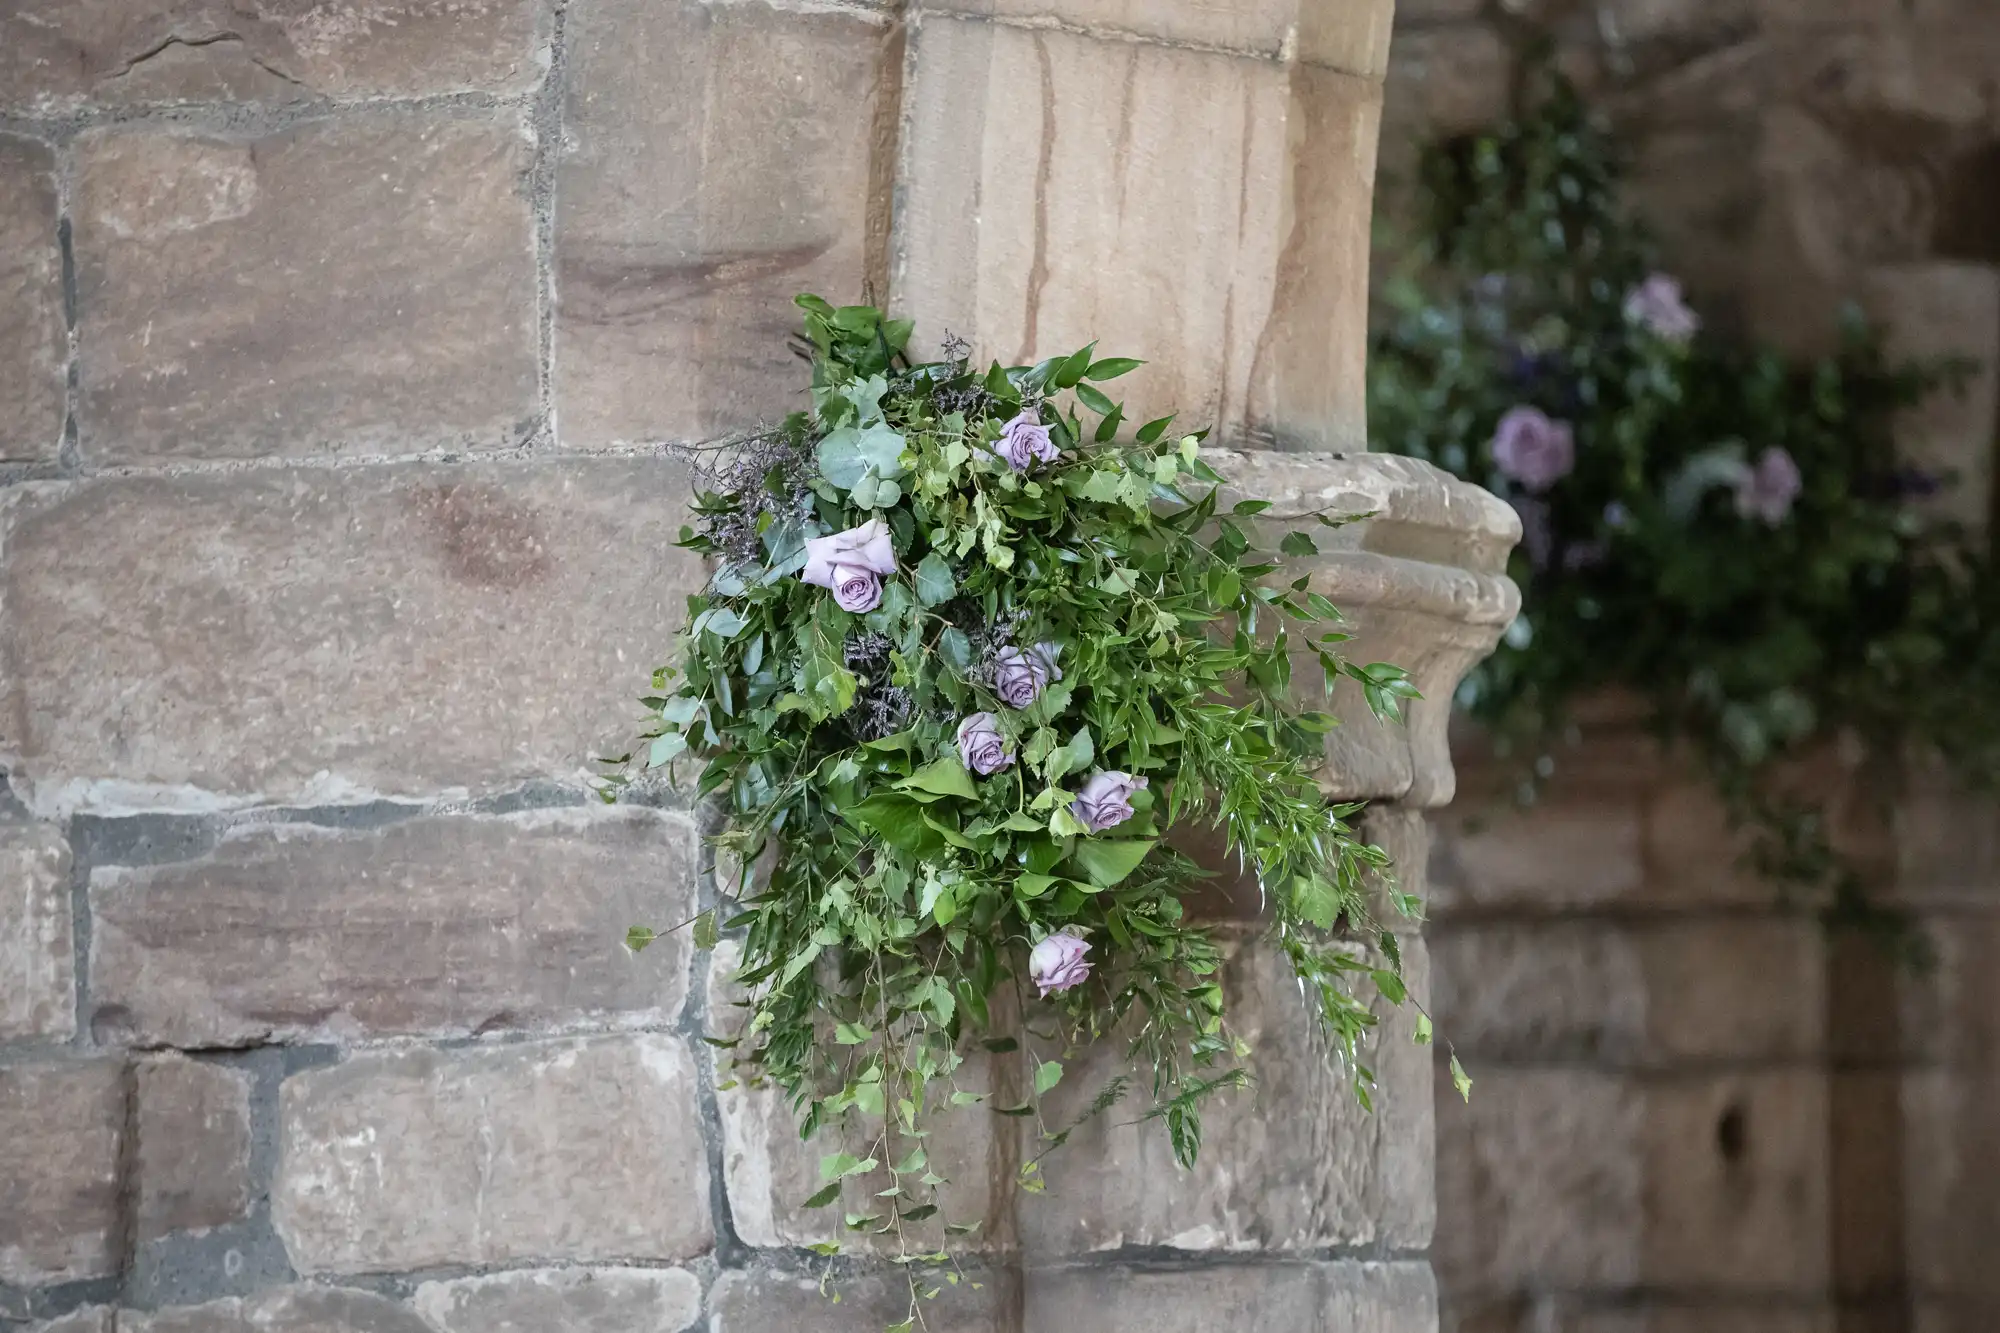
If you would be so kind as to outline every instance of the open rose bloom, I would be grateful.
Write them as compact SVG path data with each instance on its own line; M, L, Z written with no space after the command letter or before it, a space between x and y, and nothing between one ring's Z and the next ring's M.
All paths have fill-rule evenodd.
M1084 957L1091 947L1088 942L1075 935L1059 932L1048 936L1033 947L1028 962L1030 979L1038 986L1042 997L1068 990L1084 982L1089 976L1092 964Z
M878 515L861 526L836 534L810 539L806 543L807 562L800 576L804 582L829 589L842 610L864 614L879 605L882 595L882 577L896 571L888 523Z
M967 769L980 776L988 776L1011 765L1013 757L1000 730L997 716L990 712L980 712L964 717L957 730L956 739L961 759Z

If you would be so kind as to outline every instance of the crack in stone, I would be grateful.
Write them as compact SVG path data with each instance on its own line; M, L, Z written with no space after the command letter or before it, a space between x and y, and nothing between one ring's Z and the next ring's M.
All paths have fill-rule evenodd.
M171 34L154 45L128 59L120 68L105 76L103 82L108 83L128 77L137 67L153 60L175 46L196 49L232 42L242 45L242 56L256 67L288 84L310 91L309 86L298 78L270 64L250 49L246 40L237 32L226 30L201 37L187 37Z

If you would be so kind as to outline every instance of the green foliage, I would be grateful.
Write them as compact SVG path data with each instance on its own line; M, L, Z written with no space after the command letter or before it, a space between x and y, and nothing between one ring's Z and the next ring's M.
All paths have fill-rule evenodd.
M1331 602L1279 577L1272 544L1311 548L1254 518L1261 502L1218 515L1219 477L1202 457L1200 434L1168 437L1164 420L1119 439L1120 407L1099 390L1140 363L1084 349L1025 368L907 360L908 323L802 296L813 359L812 412L740 444L728 488L702 492L682 544L714 561L711 584L690 600L676 665L656 673L646 765L700 764L695 786L723 807L718 843L747 864L772 851L766 884L728 909L721 930L741 934L750 1015L734 1059L743 1078L772 1080L792 1098L806 1134L839 1123L873 1141L864 1155L830 1154L811 1206L832 1205L844 1179L922 1157L932 1111L952 1107L1033 1118L1050 1149L1126 1095L1131 1079L1113 1078L1077 1122L1050 1127L1041 1110L1080 1047L1114 1038L1149 1072L1151 1097L1181 1159L1194 1160L1203 1098L1241 1083L1242 1044L1227 1030L1217 945L1183 908L1203 873L1165 837L1174 827L1213 825L1270 892L1275 930L1339 1059L1364 1099L1371 1078L1357 1048L1377 1020L1373 998L1403 999L1393 934L1370 920L1369 893L1388 884L1386 854L1354 836L1351 806L1329 807L1313 778L1332 717L1295 705L1294 657L1361 681L1385 717L1416 692L1397 668L1345 662ZM802 577L809 540L857 528L880 514L887 522L895 559L874 609L851 613ZM938 1209L938 1174L899 1167L850 1228L897 1234ZM1088 981L1042 999L1026 982L1030 948L1060 931L1090 943ZM961 1084L968 1042L1022 1055L1033 1092L1007 1107ZM1126 820L1093 834L1072 805L1097 773L1145 778ZM1026 707L1008 707L995 680L1008 652L1054 644L1059 671ZM993 716L1011 761L985 777L968 769L956 741L962 718ZM1045 425L1060 456L1017 471L994 448L1020 413ZM1039 1156L1021 1182L1039 1185Z
M1864 326L1851 317L1838 354L1812 364L1651 322L1629 300L1655 269L1647 240L1621 204L1618 145L1562 79L1542 71L1530 109L1489 133L1431 145L1422 158L1423 218L1406 267L1385 281L1371 358L1370 428L1376 446L1425 458L1509 498L1527 530L1510 570L1524 590L1524 613L1496 654L1467 678L1460 700L1538 773L1552 772L1578 699L1615 688L1644 698L1662 735L1700 756L1735 813L1759 831L1757 864L1838 914L1867 913L1856 875L1831 852L1823 810L1773 777L1829 740L1853 736L1885 758L1908 738L1939 748L1977 777L2000 769L2000 595L1987 557L1955 527L1925 518L1909 499L1950 479L1915 475L1895 458L1890 418L1954 372L1887 364ZM1572 428L1574 469L1540 487L1494 453L1502 417L1524 405ZM1753 467L1773 449L1790 456L1800 482L1795 501L1758 513Z

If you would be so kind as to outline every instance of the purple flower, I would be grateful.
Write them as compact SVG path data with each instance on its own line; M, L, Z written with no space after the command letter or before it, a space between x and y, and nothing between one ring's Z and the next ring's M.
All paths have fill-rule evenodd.
M1498 423L1491 444L1492 456L1502 475L1536 493L1543 492L1571 471L1574 465L1574 444L1572 427L1568 422L1554 421L1539 409L1528 406L1518 406L1509 410Z
M1043 999L1051 994L1068 990L1083 983L1090 973L1091 966L1084 956L1091 947L1088 942L1075 935L1059 932L1048 936L1034 946L1029 957L1029 973L1031 981L1038 985Z
M990 712L978 712L964 718L959 725L956 737L960 756L967 769L981 776L986 776L1008 767L1014 760L999 729L997 716Z
M1743 518L1757 517L1774 528L1786 519L1802 488L1802 475L1791 455L1781 447L1771 447L1764 450L1754 468L1748 469L1737 484L1736 509Z
M1148 779L1113 770L1106 770L1094 773L1070 807L1071 812L1091 833L1098 833L1122 823L1131 818L1134 812L1130 799L1133 792L1147 787Z
M810 539L806 542L807 562L799 577L805 582L832 590L837 604L848 612L863 613L873 610L882 600L882 576L896 571L888 524L878 515L865 524L841 533Z
M1046 462L1056 460L1059 452L1052 441L1049 429L1041 423L1035 413L1024 411L1007 423L995 445L995 451L1017 472L1026 471L1036 459Z
M1644 327L1660 339L1675 343L1685 343L1699 330L1701 320L1684 301L1680 284L1675 278L1663 273L1653 273L1627 294L1623 308L1626 319Z
M1605 506L1602 517L1605 524L1615 530L1624 530L1631 521L1631 515L1628 507L1620 501L1613 500Z
M995 673L995 689L1001 700L1010 707L1020 710L1029 707L1051 681L1059 681L1064 677L1057 663L1059 645L1042 642L1025 651L1014 647L1005 648L997 655Z

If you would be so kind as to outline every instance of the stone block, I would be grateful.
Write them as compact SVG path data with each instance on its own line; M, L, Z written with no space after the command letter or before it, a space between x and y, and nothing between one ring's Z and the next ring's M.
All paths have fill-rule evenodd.
M1045 1333L1083 1326L1097 1333L1208 1333L1216 1329L1314 1331L1349 1333L1433 1333L1438 1322L1437 1290L1428 1264L1421 1262L1361 1262L1351 1261L1225 1264L1187 1271L1081 1266L1029 1272L1025 1280L1025 1329Z
M1543 910L1580 907L1636 896L1643 888L1641 805L1638 795L1611 789L1590 796L1550 793L1533 807L1518 808L1507 802L1465 801L1434 818L1429 874L1435 907L1442 914L1462 908L1530 907Z
M75 1031L74 958L69 850L59 828L51 825L0 823L0 1041L31 1039L67 1040Z
M272 1191L274 1224L299 1272L313 1274L556 1261L679 1260L707 1250L712 1241L707 1160L697 1111L694 1063L680 1039L662 1035L450 1050L423 1049L355 1055L339 1066L296 1075L280 1091L279 1167Z
M2000 905L2000 802L1992 794L1966 789L1943 763L1933 760L1912 762L1907 769L1906 787L1895 809L1896 892L1905 899L1921 902L1953 902Z
M995 18L1024 26L1067 26L1115 40L1141 39L1278 61L1297 61L1379 79L1386 65L1395 10L1394 0L1362 0L1330 6L1309 0L1256 0L1224 6L1178 3L1149 3L1145 0L947 0L926 6L926 11Z
M1187 425L1213 425L1219 438L1300 451L1363 448L1362 382L1371 188L1381 85L1371 78L1181 47L1104 39L1077 32L929 16L911 37L909 104L953 106L954 115L915 118L905 138L891 275L894 304L919 316L918 344L932 349L947 329L970 339L977 355L1013 363L1073 349L1095 337L1102 353L1144 354L1150 363L1111 386L1134 422L1176 410Z
M853 1232L843 1226L843 1214L881 1211L874 1192L889 1186L890 1174L883 1169L850 1179L838 1204L809 1211L800 1205L825 1184L818 1167L823 1156L846 1148L860 1156L877 1155L867 1142L880 1126L857 1124L846 1132L829 1127L809 1141L799 1138L799 1118L783 1090L765 1081L752 1080L730 1067L728 1051L710 1052L723 1145L724 1177L736 1233L749 1246L795 1247L826 1243L896 1253L898 1238ZM925 1146L932 1170L952 1183L939 1190L940 1212L930 1222L905 1229L913 1244L950 1247L954 1252L988 1248L1003 1229L1017 1147L1011 1126L983 1106L935 1109ZM725 1040L737 1039L749 1017L733 975L741 966L741 942L723 939L711 957L707 999L710 1034ZM999 1060L975 1048L956 1078L956 1086L966 1091L991 1092ZM947 1238L945 1224L979 1223L979 1232Z
M211 1229L239 1219L247 1213L251 1200L249 1157L251 1148L250 1081L245 1073L217 1064L167 1056L142 1061L135 1070L138 1107L135 1162L138 1185L136 1232L142 1243L176 1231Z
M123 127L89 134L79 141L74 216L81 382L78 411L81 449L96 464L186 459L383 454L514 445L531 431L539 414L533 223L524 185L531 152L517 120L380 113L320 121L254 138Z
M75 1310L54 1320L28 1325L28 1333L119 1333L117 1325L118 1312L109 1307L91 1306Z
M687 595L703 582L698 560L671 549L685 503L684 470L661 460L605 459L114 478L13 488L0 587L5 607L0 750L18 756L10 780L32 807L151 806L353 799L355 791L395 794L506 790L533 778L577 777L592 753L623 753L632 744L649 667L665 659Z
M332 1287L299 1286L268 1290L252 1296L148 1312L118 1311L116 1318L118 1333L434 1333L419 1316L398 1302L370 1292Z
M1922 403L1904 412L1896 425L1896 445L1903 462L1941 480L1946 488L1924 503L1928 510L1983 534L1990 525L1994 503L1994 454L2000 435L2000 265L1932 262L1886 266L1870 270L1861 277L1860 300L1884 334L1884 348L1889 357L1927 363L1961 359L1971 372L1959 387L1938 390Z
M54 154L47 144L0 134L0 461L54 459L61 442L66 412L68 337L64 313L57 225L58 206ZM6 44L0 41L0 71L7 64ZM0 33L8 29L11 20L0 16ZM0 87L6 87L5 73L0 72Z
M1828 1246L1827 1107L1823 1075L1813 1070L1637 1077L1583 1069L1488 1069L1471 1061L1475 1086L1469 1107L1440 1087L1438 1270L1449 1289L1470 1299L1525 1289L1681 1288L1757 1297L1796 1296L1825 1290Z
M116 1270L117 1175L129 1096L119 1064L110 1061L18 1064L0 1067L0 1182L6 1182L5 1207L0 1209L0 1282L37 1286L108 1275Z
M284 102L320 97L423 96L475 91L518 92L535 84L546 67L546 36L536 0L231 0L20 0L0 16L0 106L42 115L84 106L187 101Z
M1656 1067L1682 1061L1807 1059L1824 1051L1825 1010L1823 932L1806 918L1671 920L1628 923L1566 920L1443 923L1432 936L1439 1030L1468 1057L1497 1062L1588 1060L1626 1066Z
M687 818L639 808L587 807L526 812L500 818L424 817L365 832L300 825L240 827L201 859L154 867L97 869L92 879L94 1032L146 1044L199 1046L413 1034L460 1035L506 1030L556 1032L606 1026L659 1027L676 1021L686 992L690 946L685 930L667 934L641 955L623 947L624 933L635 923L666 929L694 915L696 844Z
M682 1269L574 1268L519 1271L423 1283L414 1293L413 1304L418 1313L443 1333L682 1333L695 1325L702 1312L702 1287L696 1276Z
M901 1274L843 1275L830 1279L823 1291L816 1276L770 1269L725 1271L710 1291L708 1333L762 1333L782 1329L810 1329L817 1333L876 1333L911 1316L911 1283ZM941 1292L935 1300L923 1302L924 1327L931 1333L999 1333L1016 1326L1007 1320L1005 1295L1011 1280L1006 1274L989 1275L973 1269L956 1285L935 1282Z
M1441 1281L1457 1304L1530 1286L1545 1288L1630 1287L1641 1279L1644 1232L1642 1208L1646 1166L1640 1149L1645 1110L1639 1091L1615 1076L1583 1069L1527 1071L1485 1067L1475 1059L1469 1065L1475 1084L1470 1101L1462 1103L1446 1078L1437 1080L1438 1228L1433 1257Z
M1347 1078L1328 1058L1283 953L1267 942L1231 932L1222 937L1230 956L1221 976L1231 1029L1252 1046L1250 1088L1217 1094L1204 1106L1201 1154L1193 1172L1179 1171L1160 1122L1133 1123L1150 1106L1144 1069L1117 1111L1083 1123L1045 1165L1048 1190L1016 1200L1015 1215L1023 1249L1035 1261L1126 1246L1163 1246L1192 1251L1293 1251L1372 1243L1390 1247L1422 1245L1429 1232L1431 1183L1430 1051L1412 1044L1408 1015L1393 1015L1367 1054L1380 1082L1373 1114L1359 1107ZM1044 1117L1055 1127L1076 1119L1111 1076L1129 1071L1122 1044L1112 1037L1067 1062L1062 1084L1044 1101ZM1420 1001L1428 994L1428 962L1420 938L1405 944L1411 993Z
M858 300L878 267L892 174L901 40L886 16L857 8L699 3L695 0L607 0L572 12L564 155L557 188L555 382L564 442L576 445L710 436L805 409L803 370L785 344L800 325L792 296L811 290L839 303Z

